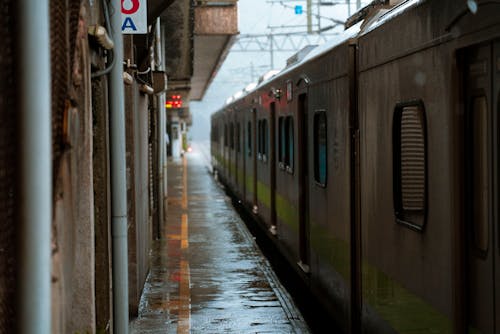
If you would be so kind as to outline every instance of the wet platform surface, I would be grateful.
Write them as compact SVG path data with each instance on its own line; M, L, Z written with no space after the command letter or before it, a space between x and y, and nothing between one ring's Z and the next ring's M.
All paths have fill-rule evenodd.
M308 327L286 291L282 287L267 261L260 252L245 225L234 210L230 200L209 174L206 161L208 153L200 146L179 161L169 161L167 211L162 233L163 239L154 242L151 260L152 264L141 301L138 318L131 323L130 333L309 333Z

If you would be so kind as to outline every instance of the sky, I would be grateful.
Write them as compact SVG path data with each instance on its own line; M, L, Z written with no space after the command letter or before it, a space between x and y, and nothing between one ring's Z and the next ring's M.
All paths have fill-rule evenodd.
M190 101L189 105L193 116L193 124L189 131L188 138L193 141L208 140L210 131L210 115L220 109L228 98L244 88L271 68L271 55L270 51L246 52L236 51L242 48L235 43L211 84L207 90L202 101ZM307 31L307 17L305 13L295 14L295 6L301 6L306 11L306 0L238 0L238 22L240 37L247 35L276 33L303 32ZM312 28L317 30L318 26L322 28L332 25L332 18L343 21L349 16L349 7L346 0L312 0L313 4ZM285 67L287 59L299 50L293 51L273 52L274 69L281 69ZM327 39L329 34L342 31L342 27L338 26L324 33ZM351 14L356 11L356 0L351 0L350 10ZM337 3L333 6L329 5L318 6L319 2L324 3ZM318 35L311 35L311 40L317 43ZM299 44L299 39L295 37L296 46L305 46ZM365 5L370 1L361 1L361 5ZM243 38L242 42L249 40Z

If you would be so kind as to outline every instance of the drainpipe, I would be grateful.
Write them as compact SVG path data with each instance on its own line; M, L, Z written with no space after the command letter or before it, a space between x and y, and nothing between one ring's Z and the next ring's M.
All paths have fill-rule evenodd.
M166 144L164 139L165 135L164 117L165 93L161 93L157 99L157 110L158 114L157 119L158 120L157 129L159 143L158 148L158 173L159 177L158 190L158 223L156 239L161 239L161 227L164 221L164 195L163 186L165 174L164 173L163 167L165 159L165 154ZM162 71L164 67L163 64L162 45L161 40L162 36L161 31L161 24L159 16L156 20L156 57L157 61L155 65L157 70Z
M113 275L113 304L114 334L127 334L129 322L128 299L128 254L127 233L126 162L125 137L124 93L123 72L123 41L121 29L122 20L121 15L121 0L110 0L111 10L111 28L115 44L114 51L115 62L110 74L110 143L111 193L113 252L113 263L112 267Z
M18 99L20 116L19 129L20 168L19 181L19 245L18 276L20 280L18 294L18 333L51 333L51 254L52 186L51 119L51 98L49 5L48 0L19 0L17 4L17 19L20 39L17 51L19 57L18 76L19 80L18 91Z
M168 178L167 169L167 146L168 145L164 144L163 159L163 184L160 186L163 186L163 198L168 197L167 186L167 176ZM165 134L167 130L167 115L165 105L167 93L166 92L163 94L163 98L161 108L162 130ZM162 46L166 45L165 39L165 35L161 33L161 40L160 42ZM164 61L164 52L163 54L164 48L161 49L162 55L162 69L165 70ZM172 138L170 138L170 146L172 142ZM167 80L168 83L168 77Z

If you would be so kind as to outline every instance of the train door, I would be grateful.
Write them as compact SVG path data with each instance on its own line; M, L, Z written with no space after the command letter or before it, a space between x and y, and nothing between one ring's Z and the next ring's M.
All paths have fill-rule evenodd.
M236 139L235 147L236 153L236 181L238 192L242 191L241 185L242 187L242 182L241 178L242 176L241 153L241 149L240 145L241 139L241 131L240 120L238 119L236 123L236 127L235 131Z
M299 248L300 264L303 270L307 272L309 269L309 190L309 152L308 109L308 98L307 93L298 94L298 124L301 126L298 126L299 154Z
M493 68L500 66L492 57L494 48L498 53L498 41L495 45L491 43L476 46L465 51L465 138L466 142L465 149L465 209L466 273L467 290L466 297L467 327L470 333L492 334L500 329L499 324L495 324L495 302L499 308L498 299L495 295L495 288L500 288L498 270L495 274L495 261L498 267L499 250L498 227L498 140L498 110L493 113L494 108L493 93L494 86L498 89L498 73L495 78L496 85L493 85Z
M243 146L240 148L242 156L242 169L243 167L242 174L242 196L244 201L246 201L246 173L247 153L248 155L247 148L248 144L247 144L245 139L247 139L245 122L246 118L243 118L243 121L241 127L241 143L239 143Z
M496 171L494 183L496 185L495 194L495 211L494 246L494 262L495 272L494 281L496 285L495 288L495 326L496 332L500 332L500 210L499 206L500 198L500 166L499 161L500 157L498 152L500 143L500 63L500 40L494 43L493 46L494 50L493 55L494 56L492 66L495 67L493 81L493 106L496 110L493 112L495 116L495 136L494 149L495 155L494 159L495 163L494 170Z
M253 211L255 213L257 213L257 157L258 153L257 138L257 111L254 107L254 109L252 109L252 137L254 153L253 156Z
M275 228L277 219L276 212L276 148L275 133L276 135L275 127L276 105L274 101L270 105L270 148L269 153L270 173L271 203L270 202L271 210L271 225Z

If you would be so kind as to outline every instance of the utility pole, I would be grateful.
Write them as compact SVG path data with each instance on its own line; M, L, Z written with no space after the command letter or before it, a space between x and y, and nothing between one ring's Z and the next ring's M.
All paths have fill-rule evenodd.
M312 32L312 0L307 0L307 30L310 35ZM318 19L319 21L319 18Z
M267 37L269 38L270 52L270 65L271 69L274 69L274 41L273 34L273 30L271 27L271 34Z

